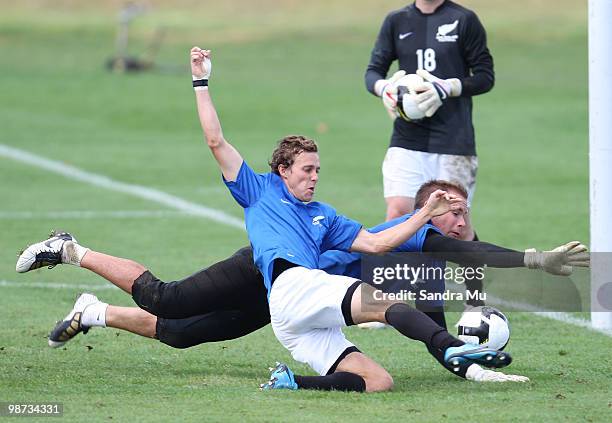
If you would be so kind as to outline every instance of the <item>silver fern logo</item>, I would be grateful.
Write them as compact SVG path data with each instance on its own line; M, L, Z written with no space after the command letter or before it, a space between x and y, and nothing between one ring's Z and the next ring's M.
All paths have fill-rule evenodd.
M320 215L315 217L312 220L312 224L316 226L320 226L321 225L320 221L324 219L324 216Z
M453 23L446 24L439 26L437 31L436 38L439 42L456 42L459 36L458 34L454 34L450 35L449 34L455 31L458 26L459 20L455 20Z

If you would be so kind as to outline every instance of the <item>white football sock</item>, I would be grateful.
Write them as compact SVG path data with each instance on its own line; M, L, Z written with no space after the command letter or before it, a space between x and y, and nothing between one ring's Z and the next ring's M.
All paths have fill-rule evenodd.
M89 249L82 246L72 241L67 241L63 244L61 255L62 263L67 264L75 265L80 267L80 264L83 257Z
M101 302L97 302L87 306L84 310L81 320L81 325L88 327L106 327L106 313L108 305L109 304Z

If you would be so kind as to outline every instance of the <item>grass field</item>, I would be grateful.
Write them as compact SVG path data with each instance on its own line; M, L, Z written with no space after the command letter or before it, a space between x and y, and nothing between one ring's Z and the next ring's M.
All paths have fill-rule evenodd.
M112 74L103 69L104 61L112 54L118 1L101 2L52 1L0 2L0 147L9 146L108 178L118 183L105 188L43 170L39 161L28 164L0 155L0 401L62 401L65 421L400 421L485 421L609 421L612 416L611 337L526 313L511 313L513 365L508 370L532 378L526 385L480 385L459 380L438 367L419 344L407 342L392 331L346 330L349 338L388 369L397 382L393 392L373 395L308 392L260 392L256 389L274 360L285 360L301 373L309 370L295 363L267 328L236 341L205 345L183 351L112 329L94 330L56 351L45 346L48 330L69 310L80 285L93 286L98 297L113 304L132 305L131 299L117 290L103 289L104 281L78 268L62 268L15 274L15 252L57 227L72 231L85 246L143 262L164 280L181 277L226 256L247 243L244 231L205 218L180 214L166 205L117 190L120 182L150 188L241 218L241 213L221 184L216 166L203 143L188 77L187 50L196 43L214 49L212 89L226 135L255 169L263 171L275 141L287 133L305 133L320 141L323 168L317 196L367 225L378 224L384 217L380 168L390 132L390 124L378 101L364 90L363 75L378 28L386 12L403 5L403 1L230 1L217 5L192 1L152 1L153 10L134 24L133 53L140 52L157 25L165 25L168 34L157 59L165 69L141 74ZM588 242L587 74L586 2L520 0L499 2L463 1L474 8L487 28L498 80L493 91L474 100L480 171L472 218L482 239L516 248L548 248L575 238Z

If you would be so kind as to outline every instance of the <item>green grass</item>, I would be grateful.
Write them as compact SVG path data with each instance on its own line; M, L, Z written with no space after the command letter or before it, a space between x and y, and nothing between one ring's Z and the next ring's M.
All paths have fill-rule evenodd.
M154 2L158 7L135 24L135 53L158 24L169 29L158 60L179 70L122 76L106 72L102 65L113 49L115 1L100 5L66 0L57 2L0 3L0 142L121 181L151 187L241 217L241 212L222 187L216 166L202 142L186 65L187 51L195 43L214 48L212 90L227 136L255 168L264 171L275 140L289 133L306 133L320 141L323 168L318 197L369 226L380 222L384 215L380 169L391 128L381 105L363 88L363 74L378 27L386 11L404 4L397 1L228 2L203 8L196 2ZM279 359L294 363L267 328L238 341L205 345L181 352L113 329L95 330L58 351L47 348L45 337L54 322L67 312L78 289L48 289L0 286L0 401L63 401L66 421L200 421L275 420L328 421L467 420L609 420L611 411L611 338L525 313L510 313L513 331L511 346L516 361L508 370L531 377L529 385L479 385L462 381L441 370L418 345L388 331L371 333L348 329L347 336L388 369L397 383L392 393L370 395L306 392L259 393L255 386L267 376L266 366ZM588 241L586 6L580 2L491 2L471 1L487 28L497 74L495 90L475 99L475 121L481 169L472 217L482 239L517 248L547 248L574 238ZM140 219L0 219L0 280L101 285L100 278L76 268L47 269L24 275L14 274L15 251L54 228L71 229L86 246L146 263L162 279L176 279L224 257L247 242L244 232L190 216ZM166 209L158 204L71 180L0 157L0 212L151 210ZM131 299L117 291L97 291L101 298L114 304L131 305ZM309 370L293 363L299 373Z

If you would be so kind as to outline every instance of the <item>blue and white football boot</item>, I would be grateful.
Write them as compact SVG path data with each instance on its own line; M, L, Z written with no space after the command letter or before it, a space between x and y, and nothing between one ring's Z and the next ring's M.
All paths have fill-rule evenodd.
M286 364L277 362L275 368L270 368L271 373L270 378L268 382L260 385L260 390L286 389L293 390L297 390L298 386L295 380L293 372L288 368Z
M450 347L446 349L444 356L444 361L456 371L459 371L459 368L475 363L491 368L500 368L508 366L512 361L511 355L507 352L497 350L484 346L472 344L466 344L456 347Z

